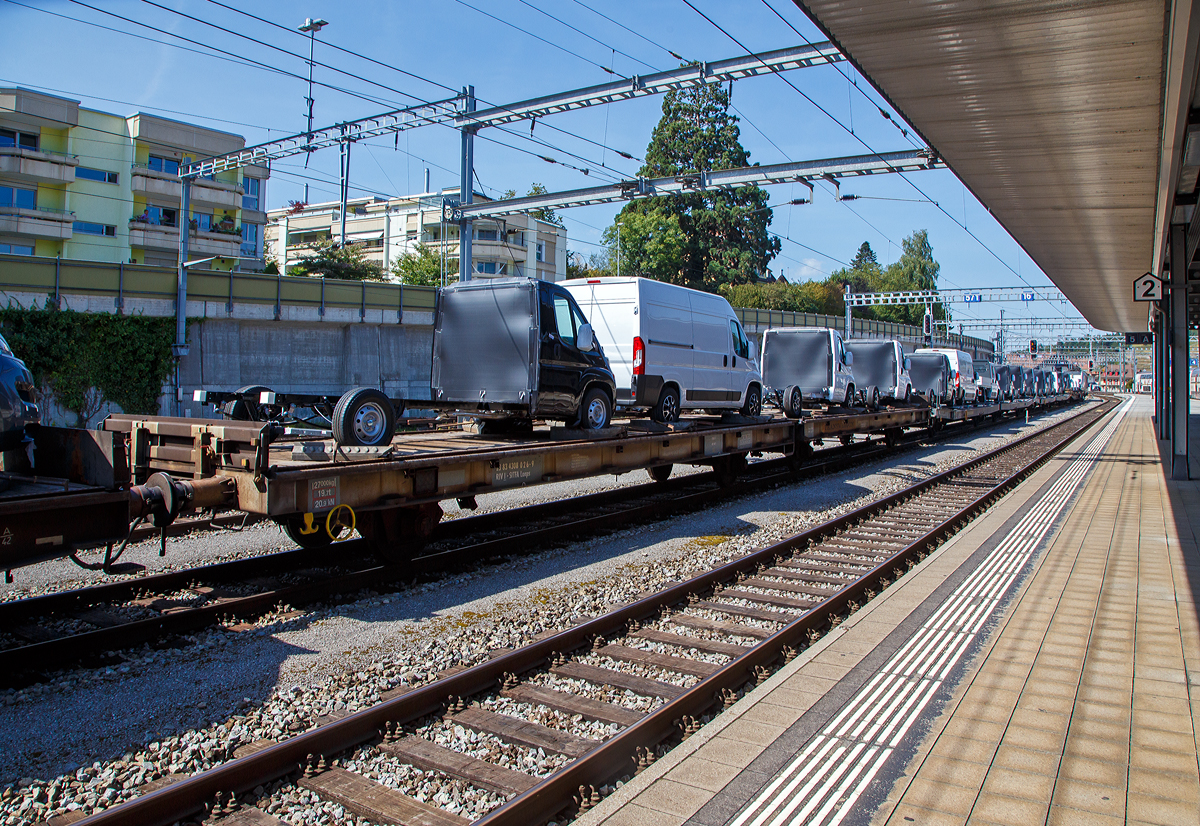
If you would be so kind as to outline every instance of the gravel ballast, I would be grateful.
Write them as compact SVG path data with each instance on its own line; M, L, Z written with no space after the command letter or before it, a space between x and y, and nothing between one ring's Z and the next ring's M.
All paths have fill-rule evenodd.
M632 528L462 574L329 607L239 633L217 628L197 634L184 648L135 654L119 667L66 672L47 683L0 695L0 825L14 826L77 810L91 811L134 796L139 785L171 773L190 774L226 759L236 747L262 738L281 739L312 727L323 717L349 713L371 705L388 689L427 682L445 668L484 661L492 649L519 646L541 632L566 627L577 617L594 615L647 591L784 538L948 468L971 456L1077 412L1078 406L1025 423L1010 423L942 445L919 448L853 469L727 501L682 517ZM439 794L466 816L477 816L498 803L495 796L439 778L414 777L367 748L346 760L353 770L390 779L396 788L419 788L440 804ZM291 545L273 526L259 526L238 534L207 534L169 543L167 563L181 567L224 554L266 552ZM260 795L289 823L357 821L291 786ZM427 721L424 734L460 750L493 747L486 737L440 721ZM60 561L22 570L22 582L50 589L63 574L86 582L92 575ZM585 686L590 696L645 711L658 703L603 687ZM560 758L523 752L508 755L530 773L548 772ZM534 502L552 486L504 493L510 506ZM685 685L695 681L613 661L610 666ZM485 701L527 719L546 720L529 707L493 698ZM578 682L545 675L533 681L564 689ZM157 543L151 549L139 562L157 560ZM687 634L695 631L664 623L663 628ZM553 485L561 498L571 483Z

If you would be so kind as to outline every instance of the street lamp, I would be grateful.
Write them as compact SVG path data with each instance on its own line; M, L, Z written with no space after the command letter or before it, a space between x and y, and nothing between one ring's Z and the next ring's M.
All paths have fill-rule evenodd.
M305 22L298 30L310 34L310 46L308 88L308 94L306 98L307 108L307 133L306 138L310 145L313 125L313 77L315 34L328 24L326 20L307 18ZM305 183L305 203L309 200L308 184ZM308 164L308 159L306 155L306 168ZM311 152L310 146L305 147Z

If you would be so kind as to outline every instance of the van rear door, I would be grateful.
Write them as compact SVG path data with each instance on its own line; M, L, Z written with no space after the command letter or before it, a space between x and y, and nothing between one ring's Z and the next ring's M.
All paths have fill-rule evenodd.
M664 385L675 384L679 387L683 406L687 406L685 394L687 389L693 386L693 354L691 313L685 298L682 306L670 301L670 295L660 296L652 288L642 291L640 307L641 321L641 336L646 348L646 376L661 376ZM652 399L649 404L657 403L657 399Z

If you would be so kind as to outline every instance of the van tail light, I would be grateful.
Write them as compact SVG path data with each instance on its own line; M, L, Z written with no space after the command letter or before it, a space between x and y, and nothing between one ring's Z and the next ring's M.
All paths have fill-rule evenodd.
M958 372L956 372L955 377L955 388L961 387L961 374Z
M645 369L645 346L643 340L639 337L634 337L633 344L633 353L632 372L634 376L644 375Z

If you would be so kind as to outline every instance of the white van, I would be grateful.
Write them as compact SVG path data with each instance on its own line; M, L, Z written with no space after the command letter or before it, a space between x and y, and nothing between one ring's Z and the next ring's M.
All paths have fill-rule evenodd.
M975 382L974 360L970 354L961 350L945 348L920 348L914 352L919 353L941 353L947 356L950 363L952 372L950 390L953 404L976 404L977 394L977 388Z
M676 421L682 410L735 410L749 416L762 413L762 379L751 345L729 303L721 296L640 277L570 279L559 284L573 296L593 326L594 332L608 359L617 384L617 407L636 412L647 412L658 422Z

